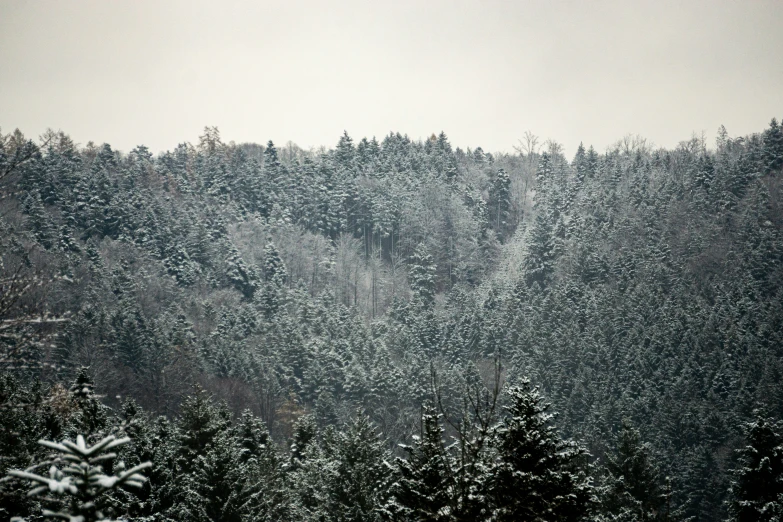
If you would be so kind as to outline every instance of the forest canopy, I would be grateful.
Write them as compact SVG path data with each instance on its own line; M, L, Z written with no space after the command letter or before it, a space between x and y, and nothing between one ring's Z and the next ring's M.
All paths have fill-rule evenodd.
M514 154L455 148L443 131L421 142L400 134L356 141L345 132L330 149L223 142L217 128L207 126L197 145L186 143L156 155L142 145L125 154L107 144L79 146L64 132L49 131L34 142L18 131L0 135L0 471L0 485L0 516L38 520L44 509L95 521L109 516L140 521L351 520L778 520L783 511L783 132L774 118L760 133L734 138L721 126L714 144L696 136L667 151L629 135L602 153L581 144L570 160L556 141L541 143L532 133ZM66 462L93 473L82 481Z

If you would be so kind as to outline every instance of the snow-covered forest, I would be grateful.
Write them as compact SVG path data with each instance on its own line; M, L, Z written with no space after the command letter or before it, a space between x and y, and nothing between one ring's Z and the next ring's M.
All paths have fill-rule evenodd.
M750 136L732 136L722 126L714 137L692 137L669 151L630 134L601 153L586 144L567 158L560 144L528 133L513 154L457 148L443 132L420 141L395 132L381 138L337 137L334 147L305 150L293 144L224 143L217 128L206 127L200 140L154 156L144 145L124 153L107 144L78 145L65 133L51 131L32 141L18 131L0 135L0 477L0 519L40 520L44 509L84 522L109 517L137 521L496 521L781 520L783 512L783 130L775 120Z

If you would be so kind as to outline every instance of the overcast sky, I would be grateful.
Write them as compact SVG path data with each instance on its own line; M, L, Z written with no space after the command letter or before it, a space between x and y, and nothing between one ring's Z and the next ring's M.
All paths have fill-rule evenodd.
M225 141L294 142L304 147L335 144L344 129L355 139L401 132L417 139L444 130L454 146L509 152L526 131L562 142L571 155L581 140L601 150L628 133L640 134L660 146L670 147L704 130L712 143L720 123L734 136L762 130L773 116L783 117L783 0L703 1L403 1L399 0L234 2L218 1L50 1L0 0L0 126L5 133L17 127L33 138L49 127L63 130L82 145L91 140L127 151L142 143L159 152L184 141L195 142L205 125L218 126Z

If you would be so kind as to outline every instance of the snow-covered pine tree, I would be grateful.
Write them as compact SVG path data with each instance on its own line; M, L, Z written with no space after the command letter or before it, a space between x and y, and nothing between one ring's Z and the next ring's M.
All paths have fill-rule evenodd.
M409 269L410 285L413 293L414 299L420 306L431 307L434 302L436 286L435 276L436 272L436 267L433 259L423 241L416 248L410 260Z
M503 521L537 520L544 521L580 521L588 511L594 501L593 487L588 474L587 452L575 442L561 439L555 426L551 424L554 415L549 412L550 405L544 401L537 388L531 388L529 382L523 381L520 386L510 388L507 392L508 405L506 409L507 415L495 431L494 445L497 451L497 458L487 477L487 493L492 509L494 520Z
M649 521L663 519L667 513L665 509L666 500L660 479L660 473L651 456L649 446L642 443L639 431L633 427L628 419L624 419L617 440L615 453L607 455L606 469L608 473L606 484L607 490L603 505L604 511L622 520Z
M783 131L776 118L772 118L769 127L764 133L764 149L763 154L764 168L765 172L770 173L780 170L783 166Z
M95 394L94 383L88 367L80 367L77 372L77 376L68 391L68 397L77 407L70 421L75 429L83 433L98 433L107 427L109 420L109 409L101 403L99 396Z
M434 521L449 520L452 509L452 498L455 486L450 458L444 444L441 417L432 407L424 407L421 418L421 434L414 437L414 445L400 445L406 454L406 458L395 458L395 481L392 487L392 500L385 508L386 513L395 519L423 521Z
M150 462L145 462L126 470L123 462L112 463L117 456L112 450L129 442L129 438L116 439L112 434L91 447L87 445L83 436L78 434L75 442L67 440L58 443L44 440L38 441L41 445L58 452L49 462L36 465L26 470L9 470L8 475L29 481L34 486L27 495L42 497L45 503L59 504L59 511L43 510L43 517L65 520L72 522L88 522L107 521L107 516L110 516L107 493L116 488L125 487L140 488L146 479L140 472L153 466ZM49 464L48 476L39 475L33 472ZM104 468L111 464L115 473L106 475ZM11 521L23 522L21 518L15 517Z
M356 151L352 139L345 130L343 134L340 138L335 150L335 160L339 166L345 169L352 169Z
M263 259L263 277L264 283L262 301L262 308L266 317L271 317L276 313L282 304L284 299L284 288L288 278L287 270L278 250L270 238L264 248Z
M385 462L390 458L385 442L378 435L375 428L366 415L359 413L353 421L341 431L328 430L324 438L324 456L331 462L328 468L330 475L325 476L327 497L324 506L327 513L336 520L359 522L370 522L380 520L379 507L384 505L389 492L390 478Z
M489 198L488 207L491 215L490 220L493 228L499 236L502 241L510 231L511 192L511 181L505 170L501 168L497 172L491 182L489 193Z
M738 451L740 466L734 472L735 479L731 486L731 497L729 504L730 520L738 522L747 522L778 521L783 519L783 426L779 423L758 413L754 420L744 425L745 436L747 445Z
M239 290L245 298L251 299L258 288L258 281L259 277L255 266L247 264L243 259L239 251L233 245L229 245L229 255L226 260L226 275L233 286Z

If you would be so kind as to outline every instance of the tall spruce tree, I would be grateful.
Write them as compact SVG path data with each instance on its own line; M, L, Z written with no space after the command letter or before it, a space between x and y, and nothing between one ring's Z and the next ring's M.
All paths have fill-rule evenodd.
M433 259L423 241L416 248L410 260L409 267L410 286L413 293L414 301L423 306L431 306L434 302L436 286L435 276L436 274L436 267Z
M660 472L653 462L648 445L642 443L640 433L630 423L629 419L624 419L617 439L615 453L607 455L606 469L608 473L607 494L604 503L605 511L622 520L637 520L641 521L664 520L667 514L665 508L666 500L660 478Z
M759 414L754 420L744 425L746 444L744 448L737 450L739 467L734 471L734 480L731 485L731 498L729 502L729 509L732 521L745 522L777 521L783 519L783 426L778 422Z
M414 437L414 445L400 445L406 455L404 459L398 457L395 461L395 481L392 487L392 502L384 510L394 519L414 521L432 521L451 520L454 488L454 479L451 460L444 444L441 417L432 407L424 407L421 418L421 434Z
M505 417L495 431L496 460L487 477L487 495L490 500L494 520L502 521L538 520L545 521L579 521L589 512L594 501L594 493L589 473L587 452L575 442L561 439L552 421L555 416L549 412L550 406L528 381L523 381L520 386L510 388L507 392L508 404Z

